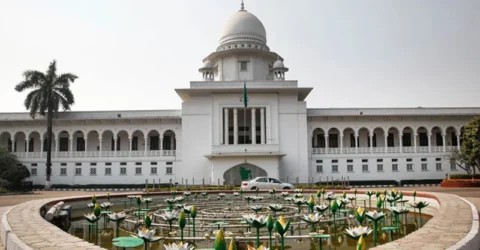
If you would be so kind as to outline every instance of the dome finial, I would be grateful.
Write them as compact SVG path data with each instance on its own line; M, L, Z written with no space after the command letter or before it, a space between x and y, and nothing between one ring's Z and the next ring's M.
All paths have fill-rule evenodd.
M244 5L244 4L243 0L241 0L241 9L239 10L244 11L245 10Z

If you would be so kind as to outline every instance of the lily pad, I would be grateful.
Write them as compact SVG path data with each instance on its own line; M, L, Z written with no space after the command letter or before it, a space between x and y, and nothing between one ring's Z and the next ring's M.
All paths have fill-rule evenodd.
M134 248L140 246L144 244L144 242L142 239L134 237L118 237L113 239L112 238L113 245L117 247L128 248Z

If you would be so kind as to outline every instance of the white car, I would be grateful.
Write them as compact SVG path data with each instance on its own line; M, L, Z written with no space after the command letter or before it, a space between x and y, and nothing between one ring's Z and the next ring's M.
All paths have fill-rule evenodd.
M277 190L285 190L294 189L294 185L287 183L283 183L280 181L274 178L266 177L257 177L249 181L243 181L241 184L241 189L244 190L248 190L265 189L270 189L274 188Z

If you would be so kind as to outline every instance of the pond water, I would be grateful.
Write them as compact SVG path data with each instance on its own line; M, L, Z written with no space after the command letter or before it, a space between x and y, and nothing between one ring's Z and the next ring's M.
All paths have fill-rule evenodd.
M184 230L185 242L195 245L195 249L213 249L213 244L218 229L222 228L227 238L226 243L230 242L229 237L237 238L237 249L247 249L246 244L256 246L256 229L249 226L242 215L255 213L250 207L256 205L261 207L258 215L267 215L272 212L268 209L269 204L279 204L284 207L281 211L273 213L277 219L281 215L292 223L289 229L285 235L285 249L298 250L328 249L335 250L354 250L358 241L347 236L345 229L360 225L354 216L355 208L362 207L370 211L368 198L360 197L338 210L333 224L333 216L329 209L324 212L322 217L313 230L310 224L301 219L305 215L310 215L307 204L300 205L300 213L297 205L280 195L274 198L268 194L259 194L255 202L245 200L245 194L243 198L230 194L220 197L216 194L210 194L202 197L199 193L196 199L192 196L182 202L177 202L172 205L173 211L180 211L182 207L194 205L197 209L197 214L195 221L196 238L193 237L192 218L187 217L187 224ZM90 201L71 202L73 222L69 230L70 234L108 249L116 249L112 244L112 239L116 236L115 223L108 220L106 216L102 216L98 222L98 237L95 236L96 231L93 224L86 221L83 216L92 210L86 206ZM397 222L389 209L390 205L386 201L385 210L381 209L387 215L378 223L377 246L402 237L416 230L427 222L431 216L411 212L399 215ZM180 232L178 226L178 221L173 221L171 231L168 223L164 221L160 215L171 209L164 200L173 198L173 196L155 196L151 195L152 201L148 206L148 212L144 202L139 208L152 215L153 221L152 226L156 231L155 235L164 239L149 244L149 249L165 249L163 245L170 242L180 243ZM124 198L111 198L110 202L115 204L108 210L118 212L125 212L127 217L119 226L119 236L131 236L137 234L137 230L143 226L143 212L138 213L139 209L135 199L130 199ZM263 226L260 230L260 242L265 246L269 245L268 230ZM274 229L271 249L280 249L280 240ZM373 247L373 232L365 238L367 247ZM315 204L330 204L327 200L315 198ZM366 218L363 225L373 229L373 223ZM312 235L323 235L322 245ZM97 203L102 203L106 199L98 199ZM304 194L306 202L310 194ZM144 245L139 247L130 249L144 249ZM409 202L405 202L403 206L408 206ZM403 204L396 204L398 208ZM293 197L293 192L289 197ZM258 195L248 195L252 197Z

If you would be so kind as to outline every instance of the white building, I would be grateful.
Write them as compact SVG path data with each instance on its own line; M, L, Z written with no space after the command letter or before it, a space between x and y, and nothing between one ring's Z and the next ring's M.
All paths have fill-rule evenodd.
M241 179L264 174L293 182L309 182L327 178L357 180L389 180L440 179L457 171L444 156L461 145L460 136L462 127L475 115L480 115L480 108L427 108L307 109L305 100L313 88L299 87L296 80L285 80L288 69L284 66L283 58L267 46L266 30L258 18L241 7L226 23L217 50L206 57L200 70L202 81L191 81L189 89L175 89L182 100L182 110L69 112L59 113L54 122L54 137L52 165L52 184L125 184L144 183L146 179L167 182L209 183L239 183ZM2 113L0 117L0 147L9 147L30 170L34 184L43 184L45 180L45 154L46 118L31 119L27 113ZM244 108L242 96L245 81L248 93L248 107Z

